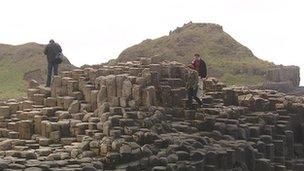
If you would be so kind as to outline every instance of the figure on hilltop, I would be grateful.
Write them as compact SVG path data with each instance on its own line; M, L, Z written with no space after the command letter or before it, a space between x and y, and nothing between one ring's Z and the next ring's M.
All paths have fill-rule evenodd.
M188 98L187 103L187 108L191 109L195 108L193 106L193 98L198 103L199 107L203 104L202 103L200 99L197 96L198 89L199 75L198 73L192 65L189 65L187 69L188 71L188 76L186 84L187 94Z
M54 75L58 75L58 67L62 60L60 57L62 55L62 51L61 46L52 39L48 42L50 43L45 47L44 53L47 57L48 66L47 67L47 76L46 87L50 87L51 82L52 72Z
M200 99L203 95L204 81L204 80L207 76L207 67L205 62L200 56L200 54L196 53L193 58L192 63L193 68L198 72L200 78L198 82L198 89L197 94Z

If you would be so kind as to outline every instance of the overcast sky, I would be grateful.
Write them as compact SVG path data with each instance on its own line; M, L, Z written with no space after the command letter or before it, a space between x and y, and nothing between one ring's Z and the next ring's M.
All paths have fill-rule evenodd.
M210 22L222 25L225 31L241 43L250 48L257 57L279 64L304 66L303 54L304 26L303 18L304 14L304 2L300 0L148 0L34 0L0 0L0 43L13 44L22 44L28 42L34 42L46 44L51 37L61 44L65 54L74 65L93 64L105 62L112 58L116 58L122 50L147 38L156 38L168 34L172 30L190 21L197 22Z

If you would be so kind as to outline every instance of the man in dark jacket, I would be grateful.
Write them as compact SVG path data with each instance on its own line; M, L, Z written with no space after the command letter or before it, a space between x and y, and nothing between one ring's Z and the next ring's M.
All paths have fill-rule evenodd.
M59 44L54 41L55 40L50 40L48 45L45 48L44 53L47 57L48 66L47 70L47 79L46 86L49 87L50 87L51 81L52 73L53 71L54 75L58 75L58 66L59 64L56 59L57 55L59 55L62 51L62 50Z
M205 61L201 59L200 55L198 54L194 54L193 61L192 60L192 65L194 68L198 73L200 78L198 84L198 90L197 94L199 98L202 98L203 96L204 80L206 79L207 75L207 67Z

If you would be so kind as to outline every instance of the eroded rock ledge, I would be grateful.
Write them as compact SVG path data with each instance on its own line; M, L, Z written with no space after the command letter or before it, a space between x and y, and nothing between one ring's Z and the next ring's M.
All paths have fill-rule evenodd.
M268 70L266 73L265 79L267 80L263 85L262 87L266 89L273 89L284 92L289 92L299 87L300 83L300 68L297 66L284 66L280 65L275 68Z

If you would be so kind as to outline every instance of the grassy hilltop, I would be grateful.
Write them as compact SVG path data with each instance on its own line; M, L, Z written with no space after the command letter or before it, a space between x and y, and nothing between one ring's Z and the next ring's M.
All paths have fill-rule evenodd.
M21 97L26 95L27 83L24 79L25 75L30 72L33 72L31 76L38 80L44 82L45 78L46 68L47 64L46 60L46 56L43 54L44 46L36 43L29 43L21 45L15 46L3 44L0 44L0 99L15 98ZM60 69L67 69L73 67L67 59L66 59Z
M175 60L186 64L191 62L194 53L200 53L203 58L206 62L208 66L208 75L214 76L218 77L222 81L228 84L245 85L252 85L262 83L264 80L264 75L266 70L274 66L274 64L260 59L254 56L254 54L246 47L242 45L232 38L229 34L225 33L220 25L214 24L189 23L170 32L168 36L164 36L153 40L149 39L126 49L119 55L117 61L123 62L121 61L135 60L141 57L152 57L154 61L171 60Z

